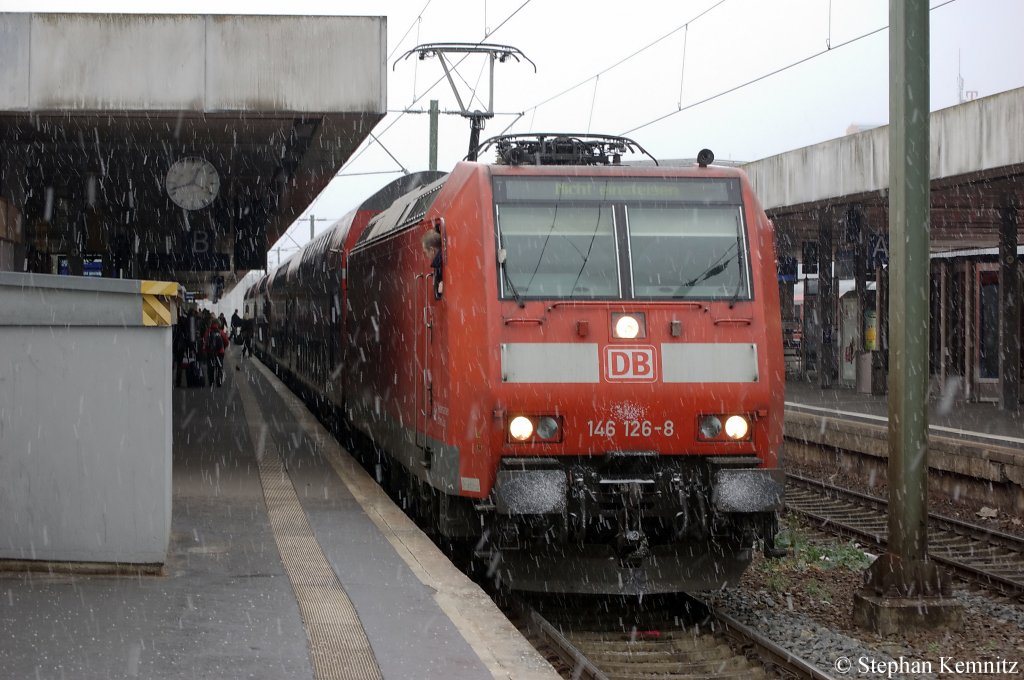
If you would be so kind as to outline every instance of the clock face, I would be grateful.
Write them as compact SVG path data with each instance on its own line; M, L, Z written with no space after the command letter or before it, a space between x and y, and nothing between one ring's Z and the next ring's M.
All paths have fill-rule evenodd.
M204 159L196 157L185 157L172 164L167 173L165 183L168 195L175 204L186 210L200 210L210 205L217 196L220 186L219 176L213 165Z

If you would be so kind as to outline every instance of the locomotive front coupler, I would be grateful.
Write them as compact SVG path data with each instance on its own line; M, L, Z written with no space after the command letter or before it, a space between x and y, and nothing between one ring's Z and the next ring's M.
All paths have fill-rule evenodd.
M622 566L629 568L638 568L644 559L650 556L651 552L646 534L640 529L629 529L623 526L616 538L615 545L616 553Z

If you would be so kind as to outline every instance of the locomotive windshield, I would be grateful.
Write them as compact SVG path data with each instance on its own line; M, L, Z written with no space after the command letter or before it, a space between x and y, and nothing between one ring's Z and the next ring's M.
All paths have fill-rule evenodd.
M498 247L505 252L499 278L502 297L600 299L750 299L749 259L743 219L740 184L737 179L720 178L495 177L494 182Z

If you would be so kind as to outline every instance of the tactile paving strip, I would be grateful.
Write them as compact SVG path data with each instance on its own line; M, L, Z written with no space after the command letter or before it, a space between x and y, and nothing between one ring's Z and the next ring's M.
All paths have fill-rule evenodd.
M304 513L276 446L265 425L258 426L263 420L261 411L246 380L242 378L235 381L238 386L252 442L256 443L259 472L273 532L287 574L294 590L307 634L316 680L382 680L382 675L354 606L329 564Z

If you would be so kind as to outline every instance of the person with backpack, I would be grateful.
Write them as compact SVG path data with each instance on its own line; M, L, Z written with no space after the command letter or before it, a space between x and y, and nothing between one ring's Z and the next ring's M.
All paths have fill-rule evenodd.
M208 378L210 386L222 386L224 381L224 358L229 339L217 320L213 320L203 338L208 364Z

